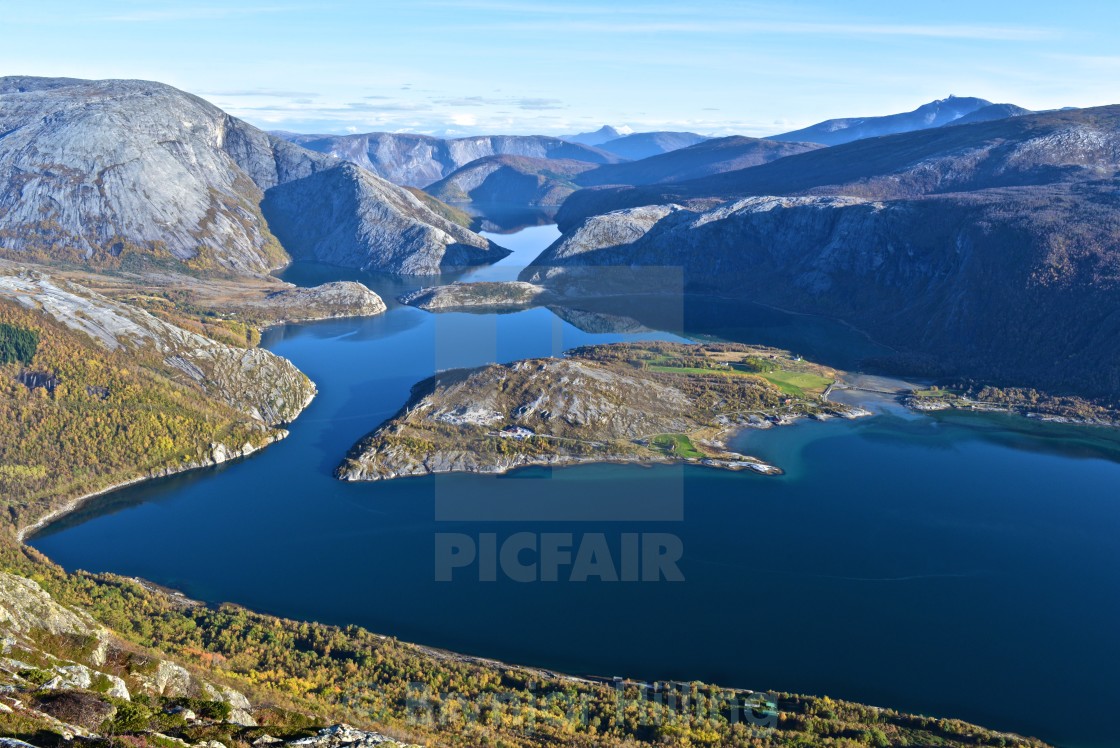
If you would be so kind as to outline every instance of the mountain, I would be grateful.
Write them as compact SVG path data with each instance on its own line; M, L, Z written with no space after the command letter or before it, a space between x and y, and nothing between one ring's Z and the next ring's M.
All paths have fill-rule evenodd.
M601 188L578 191L565 202L557 216L563 230L588 216L621 208L708 198L726 199L754 195L790 195L801 194L846 195L878 199L894 199L990 188L1086 181L1110 178L1120 166L1120 105L1090 109L1049 112L868 139L794 155L759 166L669 185L626 188Z
M705 295L725 295L794 311L840 318L898 352L885 365L930 376L966 377L1112 399L1120 396L1120 195L1115 179L1103 185L1065 185L1000 189L883 202L851 197L749 197L708 210L694 211L671 205L636 208L590 218L546 251L520 278L564 294L611 275L604 268L682 268L686 290ZM640 286L630 291L665 291Z
M344 258L348 266L396 272L408 269L431 273L452 262L470 264L494 261L506 251L438 215L405 190L332 157L309 151L239 121L199 98L160 83L128 80L90 81L12 77L0 81L0 247L34 259L115 268L137 256L206 271L262 274L289 262L288 245L306 259ZM314 210L296 215L285 211L319 206L328 201L349 211ZM336 194L316 192L329 183Z
M991 121L1030 114L1031 110L1012 104L992 104L976 110L941 126L949 126L979 122Z
M948 98L927 103L910 112L883 116L833 119L824 121L809 127L769 137L776 140L820 143L826 145L836 145L856 140L941 126L992 104L988 101L978 98L949 96Z
M897 351L884 365L930 376L966 377L1112 399L1120 394L1120 107L1044 113L877 138L795 155L764 165L694 181L643 189L580 191L565 204L564 234L520 278L560 293L610 275L603 268L681 268L688 291L723 295L843 320ZM593 215L578 216L569 209L574 200L601 192ZM619 212L606 213L603 195L625 196Z
M547 136L489 136L469 137L446 140L425 135L382 133L373 133L339 136L278 133L280 137L314 151L344 159L396 184L423 188L436 182L477 159L498 155L507 155L543 159L560 159L582 161L594 164L616 163L624 159L616 155L587 146Z
M705 140L691 146L631 162L601 166L583 173L574 179L582 186L607 185L644 185L687 180L745 168L822 147L816 144L790 143L738 136Z
M439 200L450 202L473 202L477 204L493 204L539 206L557 206L579 187L571 179L596 167L591 163L571 160L551 160L504 155L481 158L468 164L427 188L428 192Z
M688 179L743 168L821 147L814 144L784 143L768 140L735 136L704 141L699 144L632 162L596 165L581 161L536 159L512 156L496 156L477 159L427 188L428 192L441 201L496 205L535 207L559 206L572 193L584 186L601 185L642 185Z
M694 145L708 139L708 137L688 132L646 132L631 134L599 144L600 149L624 158L634 160L669 152Z
M605 125L599 129L593 132L588 132L570 136L563 136L563 139L569 142L592 146L597 146L603 143L620 138L633 132L629 127L622 127L617 129L609 125Z

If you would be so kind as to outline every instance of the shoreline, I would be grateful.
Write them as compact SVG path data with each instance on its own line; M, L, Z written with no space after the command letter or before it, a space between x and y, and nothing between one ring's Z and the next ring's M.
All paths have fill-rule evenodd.
M781 475L785 472L780 468L755 458L740 460L722 460L713 457L699 458L683 458L627 457L614 455L603 457L562 456L551 460L526 462L502 466L494 466L493 468L432 470L387 476L365 477L352 477L343 471L337 471L335 477L342 482L353 483L367 483L447 475L457 475L500 476L531 468L572 468L597 465L628 465L646 468L661 466L687 465L739 472L747 470L763 475Z
M118 490L145 482L219 465L249 456L287 437L289 433L287 429L277 428L270 433L266 442L259 446L246 445L237 451L232 451L222 443L214 443L210 444L211 456L209 461L195 462L173 467L156 468L146 474L133 477L76 497L41 516L31 523L16 530L15 536L18 543L26 545L28 539L51 524L76 511L84 505L99 497L110 494Z
M236 450L232 450L223 443L210 443L210 460L189 463L184 465L155 468L144 474L116 482L105 487L78 496L36 518L29 524L16 528L15 535L17 543L26 545L28 539L51 524L76 511L84 505L98 498L141 483L209 467L213 467L249 456L287 437L290 432L284 427L295 421L314 400L319 392L313 381L311 393L301 405L293 418L281 424L271 427L265 442L257 447L247 444ZM386 314L386 309L370 314L340 314L300 319L277 320L259 328L263 332L284 326L344 319L365 319ZM255 346L267 350L265 346Z
M480 466L476 468L441 469L372 477L354 477L355 471L342 469L345 463L340 464L333 475L336 479L349 483L375 482L446 475L506 475L527 468L568 468L596 465L631 465L650 468L662 465L677 465L702 467L733 472L749 471L764 476L778 476L786 474L781 467L753 456L731 451L727 446L728 441L748 430L764 431L785 426L793 426L804 420L831 420L835 418L851 421L875 415L872 411L856 406L844 404L850 409L843 414L824 418L800 415L779 417L773 421L766 420L764 425L740 424L727 428L702 443L711 448L721 451L722 455L709 455L702 458L686 458L660 457L653 455L634 456L616 455L595 456L553 455L548 458L531 459L517 464Z

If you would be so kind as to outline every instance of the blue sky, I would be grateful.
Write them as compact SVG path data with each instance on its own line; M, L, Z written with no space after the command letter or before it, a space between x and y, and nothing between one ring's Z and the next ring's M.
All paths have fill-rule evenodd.
M919 3L877 0L762 2L526 0L372 0L365 2L242 0L181 2L125 0L26 2L0 1L0 73L155 79L186 89L261 127L309 132L408 131L455 135L488 132L561 134L593 129L605 123L641 129L686 129L708 134L769 135L833 117L902 112L949 94L977 96L1036 109L1120 103L1120 1L1056 2L960 0Z

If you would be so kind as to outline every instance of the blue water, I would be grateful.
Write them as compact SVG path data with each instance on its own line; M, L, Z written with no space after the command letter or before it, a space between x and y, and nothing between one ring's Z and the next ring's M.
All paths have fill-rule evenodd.
M671 332L595 333L581 331L546 309L496 315L430 314L396 304L382 317L290 326L269 332L265 345L293 361L321 387L319 396L292 427L291 437L244 461L124 489L51 527L31 543L66 567L142 576L207 601L233 601L268 613L341 624L358 624L401 639L575 673L703 680L734 686L831 695L1031 734L1064 746L1115 746L1120 732L1111 715L1120 699L1120 546L1120 438L1106 431L1039 425L1019 418L910 414L887 402L873 403L878 415L856 422L808 423L740 435L736 446L785 467L787 475L771 477L680 467L591 466L558 470L530 469L502 477L456 475L359 484L336 482L330 474L354 442L398 410L413 384L441 369L555 354L577 345L644 338L677 339ZM439 533L494 534L498 542L524 532L604 535L613 555L622 558L625 533L664 533L681 539L683 582L552 582L480 581L477 568L458 569L453 583L435 582L434 546ZM825 322L744 308L728 328L730 337L791 344L838 361L857 344ZM537 226L515 257L472 277L508 278L554 234ZM365 278L387 296L421 282ZM328 268L300 268L303 279L328 275ZM684 329L697 316L677 315Z

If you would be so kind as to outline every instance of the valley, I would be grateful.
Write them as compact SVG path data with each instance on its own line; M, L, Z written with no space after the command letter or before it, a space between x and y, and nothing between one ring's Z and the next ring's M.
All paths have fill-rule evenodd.
M1120 471L1115 331L1117 107L1039 112L971 97L942 99L900 115L836 119L768 138L609 128L573 136L269 133L187 92L149 81L0 77L0 633L0 734L35 745L143 746L562 745L991 745L1109 746L1119 610L1104 590L1119 588L1110 497ZM1053 690L1084 694L1076 722L1050 709Z

